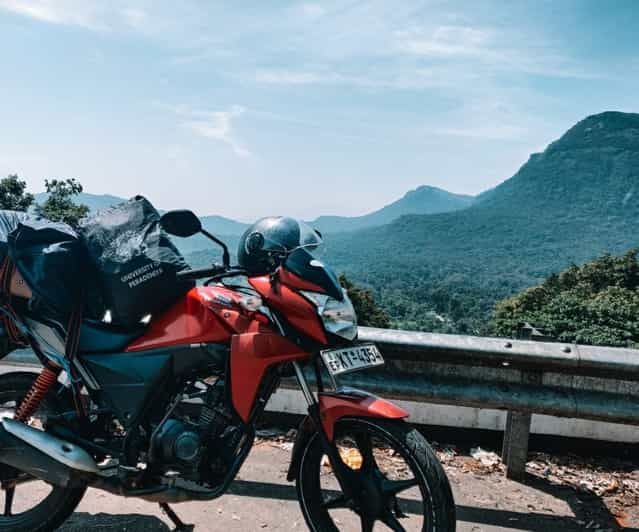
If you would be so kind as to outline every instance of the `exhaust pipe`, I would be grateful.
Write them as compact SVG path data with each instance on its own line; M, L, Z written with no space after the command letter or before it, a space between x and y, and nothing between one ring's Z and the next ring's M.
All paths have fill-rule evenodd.
M45 432L9 418L5 418L0 421L0 462L52 484L64 487L72 485L79 474L97 474L99 470L93 458L82 448L53 436Z

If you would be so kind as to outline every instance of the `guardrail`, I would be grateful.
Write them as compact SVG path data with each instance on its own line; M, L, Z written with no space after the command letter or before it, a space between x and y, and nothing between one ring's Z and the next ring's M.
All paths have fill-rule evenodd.
M575 418L639 425L639 350L588 346L572 344L514 340L378 329L361 327L358 339L376 343L387 360L386 370L356 373L345 378L349 384L373 389L387 397L423 402L504 410L508 411L503 450L503 456L509 478L521 478L525 473L531 417L533 413Z
M525 473L532 413L635 425L639 425L639 350L588 346L572 344L501 339L404 331L359 327L359 340L377 343L388 363L383 369L351 374L340 378L346 383L375 391L386 397L421 402L503 410L508 411L504 437L503 456L509 478L521 478ZM28 353L22 353L22 359L29 360Z

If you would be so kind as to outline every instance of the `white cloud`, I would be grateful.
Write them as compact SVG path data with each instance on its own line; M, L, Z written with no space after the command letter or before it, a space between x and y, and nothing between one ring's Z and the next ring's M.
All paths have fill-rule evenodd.
M526 128L512 125L495 123L491 125L462 127L453 127L441 128L432 130L432 133L439 135L469 138L496 140L518 140L523 138L527 132Z
M30 17L47 23L74 25L92 29L104 29L105 27L98 20L97 12L99 9L95 3L79 0L0 0L0 8L10 11L17 14Z
M487 30L464 26L454 26L446 25L437 27L433 30L416 29L404 30L396 32L398 50L423 56L462 56L466 57L486 55L494 55L496 51L489 48L491 33Z
M304 16L313 19L319 18L325 15L327 10L319 4L315 3L305 3L301 5L301 10Z
M233 132L233 121L245 113L246 109L238 105L232 105L228 110L222 111L200 111L192 110L185 106L179 106L172 109L183 119L180 125L203 137L215 140L228 145L237 156L242 157L247 157L251 156L251 152L236 138Z
M595 77L593 70L566 56L557 43L547 42L541 28L535 30L515 24L510 29L498 20L479 22L469 15L461 17L444 9L424 8L421 2L323 3L311 1L280 9L232 10L215 5L190 2L149 4L147 0L0 0L0 9L54 24L74 25L101 31L134 31L169 45L174 55L169 61L176 66L203 63L216 64L227 76L246 79L246 71L258 83L299 85L334 84L395 89L413 89L453 85L422 75L432 62L450 61L458 72L453 81L469 70L485 69L484 75L516 73L583 79ZM251 44L256 35L260 35L259 50ZM261 65L282 65L281 69ZM455 74L451 66L445 73Z
M475 70L484 69L485 75L520 73L560 78L585 79L601 78L601 74L569 58L542 38L522 32L515 34L511 30L455 25L442 25L434 28L415 27L396 31L394 45L396 51L401 54L407 54L426 61L448 60L457 62L457 68Z
M373 92L405 90L429 92L433 102L440 98L445 100L445 112L435 112L429 132L440 135L505 139L524 138L535 120L543 94L525 84L523 75L548 76L560 78L592 78L594 69L587 59L570 57L569 50L542 28L519 22L507 25L501 17L475 16L470 8L462 16L418 2L324 3L310 1L281 9L256 7L251 10L236 10L205 3L191 2L149 4L142 0L0 0L0 8L49 23L75 25L92 29L134 31L149 39L161 42L171 55L165 60L176 70L188 72L192 65L204 65L230 85L241 84L243 88L259 90L265 85L306 88L311 86L337 88L341 91L352 88ZM212 112L195 111L182 108L179 114L181 125L196 134L226 145L239 157L248 157L250 152L237 137L237 122L246 111L240 105ZM515 111L506 113L485 105L492 97L516 102ZM470 108L469 102L481 102L479 108ZM599 75L610 74L609 70L599 69Z
M147 12L140 8L129 5L122 5L121 1L97 0L0 0L0 8L13 13L38 20L45 23L77 26L96 31L109 31L121 28L130 28L136 30L143 30L148 18Z
M334 73L326 72L325 73L299 70L275 69L263 69L257 71L255 75L255 80L260 83L271 84L300 85L313 84L332 83L340 81L340 76Z
M331 70L327 65L326 67L314 70L274 69L260 69L255 73L254 78L258 83L276 85L344 85L372 89L417 89L450 87L451 82L450 78L444 75L441 69L414 67L415 68L395 68L381 69L377 71L365 71L360 73L346 74Z
M258 70L255 74L255 80L259 83L279 85L341 85L364 86L371 87L384 85L387 83L371 77L354 74L345 74L332 70L328 66L314 70L274 69L264 69Z

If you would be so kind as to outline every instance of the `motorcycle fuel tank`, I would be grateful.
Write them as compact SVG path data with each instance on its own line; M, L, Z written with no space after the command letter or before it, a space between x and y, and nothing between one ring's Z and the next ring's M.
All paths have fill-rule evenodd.
M129 345L125 351L129 352L140 351L164 347L202 343L229 343L233 335L245 333L272 332L268 324L268 318L258 311L248 310L242 304L248 296L225 287L216 285L214 286L199 286L192 289L166 311L152 318L144 334Z

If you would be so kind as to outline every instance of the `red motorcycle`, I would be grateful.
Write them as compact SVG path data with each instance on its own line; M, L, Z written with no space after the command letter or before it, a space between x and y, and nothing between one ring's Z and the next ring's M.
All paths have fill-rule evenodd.
M191 211L172 211L162 216L162 226L167 233L185 238L200 232L223 247L223 264L177 274L184 278L205 280L170 308L132 330L121 330L105 322L83 321L76 356L61 365L65 336L57 324L44 322L25 311L19 319L44 367L40 374L17 372L0 375L0 480L5 502L0 521L0 531L40 531L56 529L73 512L89 485L115 494L158 502L180 531L194 528L183 523L167 504L195 500L207 501L224 494L251 450L257 424L268 400L283 378L295 377L308 404L308 415L299 427L287 479L295 480L301 509L311 531L388 530L452 531L456 528L454 502L445 473L423 436L406 422L407 413L398 406L363 391L339 386L339 375L384 364L376 345L358 343L356 317L352 304L333 273L314 254L322 243L321 235L302 222L289 218L266 218L253 225L240 240L237 267L231 267L228 248L205 230ZM22 491L31 505L14 506Z

